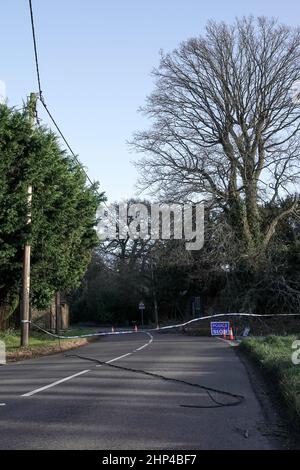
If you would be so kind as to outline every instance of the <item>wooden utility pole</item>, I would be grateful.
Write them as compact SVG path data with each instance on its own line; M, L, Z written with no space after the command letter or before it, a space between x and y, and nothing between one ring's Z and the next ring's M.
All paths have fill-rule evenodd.
M158 309L158 307L156 293L155 278L154 276L153 261L151 257L151 275L152 281L153 299L154 306L155 320L156 327L158 330L159 326Z
M50 331L53 333L55 333L56 329L56 295L52 300L50 310L50 317L49 321Z
M31 248L30 244L27 241L24 248L23 257L22 292L21 309L21 346L27 346L29 341L29 331L30 309L30 270ZM30 122L33 128L35 121L36 113L37 93L31 93L28 102L27 106L29 118ZM32 186L29 184L27 192L27 201L28 207L27 224L31 224L31 213L32 191Z
M55 331L56 329L56 334L60 334L61 326L61 297L60 292L58 292L56 293L55 302L56 320L55 324L56 326Z

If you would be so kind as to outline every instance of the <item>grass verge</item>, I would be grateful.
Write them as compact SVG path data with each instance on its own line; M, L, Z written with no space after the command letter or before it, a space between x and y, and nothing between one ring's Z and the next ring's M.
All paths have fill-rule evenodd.
M289 421L294 429L300 430L300 364L293 364L292 359L292 353L296 351L292 349L292 343L300 337L295 336L269 336L264 338L248 338L243 340L239 347L244 352L258 365L268 380L271 381L283 404L289 417ZM300 354L297 355L300 359Z
M60 344L56 338L47 335L41 332L31 330L29 343L28 347L20 347L20 330L8 330L4 332L0 332L0 340L4 342L6 347L6 358L7 362L12 362L20 360L52 354L59 352L62 350L69 350L86 344L92 340L91 338L65 339L60 340ZM75 336L92 333L99 331L95 328L71 328L64 334L68 336Z

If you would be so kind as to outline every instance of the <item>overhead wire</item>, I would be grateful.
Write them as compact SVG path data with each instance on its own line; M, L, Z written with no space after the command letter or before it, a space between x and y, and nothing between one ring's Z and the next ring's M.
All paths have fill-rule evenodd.
M40 101L45 110L56 129L63 141L78 165L80 166L84 173L91 186L95 186L95 182L92 181L88 174L83 165L79 160L77 156L61 129L47 105L43 93L41 83L41 78L38 53L36 32L35 27L35 23L33 9L32 0L28 0L30 13L31 28L33 45L34 53L35 65L38 87L38 93ZM97 191L99 195L101 194Z
M38 87L38 91L39 99L42 105L61 138L70 152L76 162L81 168L84 173L87 180L95 191L100 197L102 195L95 186L96 183L92 181L86 170L84 166L80 161L71 146L50 110L45 100L42 89L40 69L38 52L37 41L37 37L35 28L35 24L32 0L28 0L29 4L31 27L32 37L34 53L35 65ZM103 199L102 202L106 208L111 219L118 227L119 221L116 215L112 213L112 208L107 204L105 199Z

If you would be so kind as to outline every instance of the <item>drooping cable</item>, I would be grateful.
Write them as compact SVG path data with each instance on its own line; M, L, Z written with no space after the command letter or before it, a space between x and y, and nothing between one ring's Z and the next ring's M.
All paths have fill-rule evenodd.
M93 187L95 183L90 178L81 162L79 161L77 156L63 133L60 128L49 109L45 101L42 90L41 83L40 70L38 54L36 33L35 30L35 25L33 9L32 0L28 0L30 13L31 25L32 36L34 53L35 61L36 72L38 85L39 98L44 108L59 134L62 139L76 162L81 168L85 174L86 178Z
M39 96L42 102L42 93L41 84L40 73L38 55L37 49L37 45L35 29L34 16L33 11L32 0L29 0L29 6L31 23L32 35L34 51L35 61L36 71L38 84L39 92Z

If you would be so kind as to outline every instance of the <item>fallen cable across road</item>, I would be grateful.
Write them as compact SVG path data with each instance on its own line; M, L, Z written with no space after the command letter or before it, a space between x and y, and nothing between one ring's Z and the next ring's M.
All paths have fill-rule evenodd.
M93 362L103 366L107 366L116 369L131 372L148 376L158 379L166 381L173 382L192 387L204 390L212 401L216 404L214 405L180 405L181 407L196 408L215 408L231 406L236 406L240 404L246 398L242 395L234 394L230 392L217 389L199 384L189 382L184 380L173 378L150 372L143 370L126 367L108 363L97 359L84 356L76 354L64 354L65 357L77 357L77 358ZM229 397L236 400L226 403L220 402L212 396L212 392L213 393Z
M228 407L240 405L245 399L244 395L237 394L195 383L192 383L184 380L173 378L143 370L120 366L93 358L76 354L66 354L61 350L62 354L67 358L76 357L80 359L92 362L102 366L110 367L115 369L133 373L140 374L154 378L170 382L178 383L183 385L200 389L206 392L211 401L215 404L211 405L198 405L188 404L190 405L181 404L180 407L193 408L198 408L202 409ZM140 330L139 333L146 334L151 337L151 332L156 332L171 329L183 327L201 320L214 319L220 317L237 317L258 317L289 316L300 316L300 314L262 314L264 315L245 313L223 313L196 318L183 323L144 330ZM127 334L133 334L137 332L132 330L127 330L116 332L103 332L72 336L57 335L46 330L31 321L28 321L31 325L46 334L58 339L60 346L60 339L73 339L103 336L113 336ZM212 394L217 394L226 397L232 398L234 400L224 403L216 399Z
M98 365L114 368L115 369L133 373L140 374L154 378L187 386L200 389L206 392L211 401L215 404L211 405L196 405L188 404L190 405L181 404L178 406L189 408L200 408L205 409L237 406L242 403L245 399L244 395L235 394L230 392L183 380L169 377L144 370L115 365L106 361L102 361L98 359L77 354L67 354L61 349L61 353L68 358L76 357L80 359L96 363ZM31 321L28 322L32 324L31 325L44 333L57 338L61 348L60 340L63 339L75 339L83 337L103 336L132 333L131 331L100 333L69 337L54 334L45 330ZM225 403L216 399L212 394L216 394L231 398L234 400ZM153 329L149 330L141 330L140 333L145 334L152 338L150 331L158 331L158 329Z

